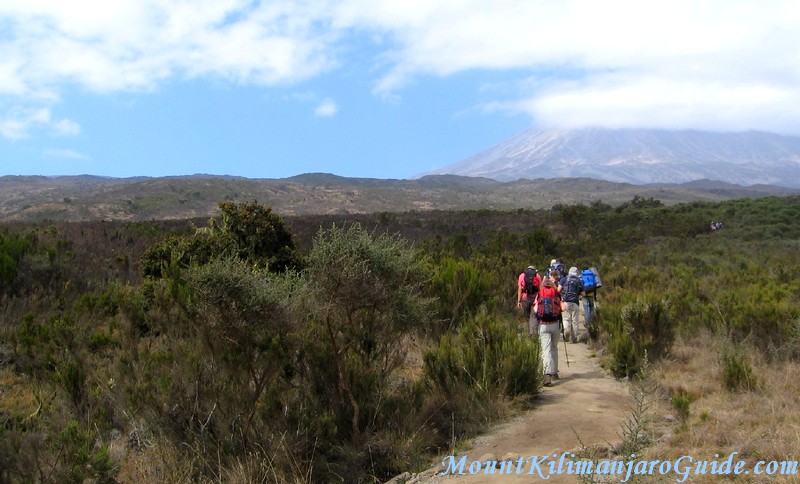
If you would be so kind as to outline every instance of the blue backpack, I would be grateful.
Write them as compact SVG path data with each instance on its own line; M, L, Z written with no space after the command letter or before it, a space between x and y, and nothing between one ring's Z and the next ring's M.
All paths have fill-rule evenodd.
M581 278L583 281L583 289L586 294L592 293L596 291L597 283L596 277L593 271L586 269L581 274Z

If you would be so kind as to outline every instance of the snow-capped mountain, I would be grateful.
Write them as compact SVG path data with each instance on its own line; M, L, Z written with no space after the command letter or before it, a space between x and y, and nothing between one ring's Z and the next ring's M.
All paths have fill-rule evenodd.
M446 174L492 178L501 181L523 179L585 177L640 185L655 183L682 183L703 179L716 180L746 186L757 184L800 187L800 138L761 132L719 133L696 131L670 131L662 130L585 128L570 130L526 130L462 161L419 175Z

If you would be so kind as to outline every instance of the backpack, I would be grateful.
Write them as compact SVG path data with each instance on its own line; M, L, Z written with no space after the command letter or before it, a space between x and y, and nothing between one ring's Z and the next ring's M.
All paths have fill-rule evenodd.
M538 288L535 284L535 279L537 272L534 270L525 268L524 273L524 285L523 290L528 297L532 297L538 292Z
M564 301L569 302L579 302L579 296L582 291L582 279L576 276L568 276L564 284L563 295Z
M590 269L594 275L595 276L596 284L596 288L601 288L603 285L599 274L596 268L595 267L591 267Z
M552 287L542 287L539 291L536 313L538 319L544 321L554 321L558 319L561 313L561 303L556 289Z
M584 292L588 294L596 291L597 285L597 279L593 271L589 269L585 269L581 275L581 279L583 280Z

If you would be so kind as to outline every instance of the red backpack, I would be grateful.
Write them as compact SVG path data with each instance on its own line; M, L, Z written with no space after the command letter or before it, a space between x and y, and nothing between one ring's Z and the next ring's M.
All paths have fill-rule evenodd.
M561 301L557 289L552 286L543 286L539 288L538 301L536 313L538 319L542 321L554 321L558 320L561 313Z

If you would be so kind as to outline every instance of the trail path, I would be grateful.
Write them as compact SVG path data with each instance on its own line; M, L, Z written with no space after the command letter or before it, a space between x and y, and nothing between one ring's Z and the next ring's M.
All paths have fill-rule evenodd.
M621 424L630 413L631 405L627 384L607 375L598 365L597 359L584 343L566 344L570 362L567 368L564 352L564 342L559 341L559 371L561 378L550 387L544 387L535 408L509 421L492 428L486 433L475 438L468 449L455 457L457 462L465 453L467 457L463 475L452 475L442 476L442 465L416 476L410 475L394 482L475 484L482 483L529 482L572 483L579 482L575 475L553 474L545 481L538 474L528 475L530 464L523 464L521 474L516 476L516 466L513 475L485 474L482 469L479 474L469 475L468 463L488 456L500 460L511 456L514 461L531 456L551 456L546 463L553 459L553 453L560 457L563 452L577 452L581 447L580 440L587 446L616 444L620 442ZM542 464L545 478L547 473Z

